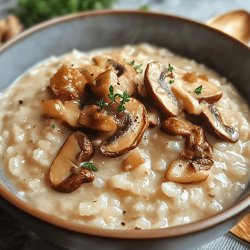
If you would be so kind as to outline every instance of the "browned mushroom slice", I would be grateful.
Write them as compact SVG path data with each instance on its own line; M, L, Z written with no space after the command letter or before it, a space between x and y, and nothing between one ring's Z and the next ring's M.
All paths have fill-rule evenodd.
M82 110L80 114L78 122L82 125L89 128L96 130L105 132L109 132L113 131L117 129L117 124L113 116L108 115L104 110L102 113L96 105L86 105Z
M63 65L62 67L58 69L58 70L50 80L50 88L52 91L59 99L63 101L79 99L81 98L85 88L85 86L87 82L85 78L80 72L80 71L68 65Z
M126 112L124 112L123 117L120 121L121 127L116 132L116 133L101 144L100 149L101 153L105 156L112 157L116 157L129 151L135 148L140 142L144 133L148 126L147 113L145 108L143 104L142 104L137 100L131 97L130 100L125 106L126 108Z
M214 163L214 161L213 160L204 158L205 159L199 159L193 160L189 163L195 168L196 171L205 170L209 170L212 166Z
M203 80L206 78L203 76L199 76L194 73L195 72L189 72L183 75L184 84L183 82L182 86L184 90L185 89L187 93L189 93L196 99L200 101L205 101L209 103L213 103L216 102L222 97L223 93L221 89L221 88L210 82L206 80ZM201 90L202 91L196 91L200 86Z
M179 114L180 110L179 104L178 103L173 93L172 92L170 84L166 81L166 77L169 75L167 68L157 62L152 62L147 65L145 73L144 81L146 89L149 95L158 107L160 109L168 115L175 116Z
M91 88L96 97L100 98L107 102L110 102L110 100L108 97L109 91L109 87L112 85L114 88L115 93L119 92L119 87L117 84L118 79L117 76L114 71L113 71L109 69L99 75L96 79L95 83L92 86L91 84Z
M187 112L191 114L200 115L202 112L199 101L195 98L194 99L193 95L188 92L182 87L177 84L174 84L172 87L172 91L181 104L182 108L183 109L187 111Z
M165 176L167 181L171 181L177 183L183 184L198 183L205 181L208 177L209 176L209 172L205 170L202 170L196 171L196 169L191 165L189 160L185 160L179 159L181 160L176 160L171 163L168 168Z
M161 123L161 129L166 133L172 135L188 136L192 133L192 129L191 131L193 125L189 122L183 119L175 117L170 117Z
M78 122L79 116L81 111L79 107L79 103L74 101L67 101L63 103L59 100L58 99L55 99L51 100L45 100L42 104L43 112L47 115L54 118L59 119L69 124L70 126L75 127L80 127L80 125Z
M195 159L210 159L210 161L213 157L213 150L209 143L207 142L204 131L201 127L193 125L191 128L191 133L187 137L185 145L185 149L182 154L187 158L190 159L194 160Z
M194 125L187 121L177 117L169 117L168 119L163 122L161 128L164 132L169 134L172 135L178 135L186 137L185 146L184 151L183 149L182 156L191 160L195 160L200 159L209 160L210 163L213 164L212 157L213 159L213 152L212 148L208 142L207 142L204 131L201 127Z
M239 132L232 127L231 127L227 125L226 124L222 116L219 112L214 104L209 104L205 102L202 102L201 105L203 113L204 116L208 123L212 129L212 131L221 139L230 142L235 143L239 138Z
M100 74L104 72L104 71L101 67L93 65L91 66L87 66L80 70L82 74L83 74L86 79L86 80L88 83L92 83Z
M134 68L120 59L121 58L117 58L106 55L101 55L93 58L93 59L97 66L101 67L104 69L110 69L115 72L118 78L118 85L122 92L125 91L131 96L136 93L137 90L136 85L134 79L136 75L136 72Z
M79 165L82 161L88 161L93 156L94 150L91 142L87 135L81 132L75 132L69 136L62 147L58 153L51 166L49 172L49 182L52 188L60 192L67 193L72 192L78 188L82 183L92 182L94 180L94 176L92 171L85 168L80 168Z

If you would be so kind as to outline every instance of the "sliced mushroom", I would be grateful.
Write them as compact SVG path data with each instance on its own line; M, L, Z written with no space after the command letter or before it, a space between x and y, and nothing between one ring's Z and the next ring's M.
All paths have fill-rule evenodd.
M130 171L138 167L145 162L145 160L142 156L141 153L137 150L135 150L131 152L126 158L122 160L122 165L125 171Z
M214 160L203 158L205 159L199 159L193 160L189 163L195 168L196 171L205 170L209 170L212 166L214 162L212 161Z
M205 164L203 167L205 168L213 166L213 152L212 148L206 139L204 131L201 127L194 125L187 121L180 118L174 117L170 117L162 123L162 130L167 133L171 135L177 135L184 136L186 139L185 143L185 147L182 153L182 156L188 159L197 162L192 166L196 167L199 165L201 169L201 164Z
M80 99L82 96L87 82L85 78L80 72L80 71L68 65L63 65L62 67L58 69L58 70L50 80L50 88L55 95L61 100L64 101Z
M189 113L191 114L200 115L202 112L199 101L195 98L188 92L182 87L176 84L173 84L172 89L172 91L181 104L183 110L185 110Z
M75 127L80 127L80 125L78 122L79 116L81 111L79 107L79 103L75 101L67 101L63 103L59 100L58 99L55 99L51 100L46 100L42 103L43 113L47 115L54 118L59 119L69 124L70 126Z
M130 98L130 101L125 105L126 109L121 118L119 119L120 127L115 133L115 134L110 137L101 144L100 149L101 153L105 156L112 157L116 157L129 151L135 148L140 142L144 133L148 126L148 122L146 109L145 109L144 105L134 98Z
M213 150L209 143L207 142L204 131L201 127L193 125L191 128L191 133L187 137L185 145L185 149L182 154L187 158L192 160L199 159L208 159L212 160L213 156Z
M175 96L174 95L171 89L170 85L166 80L169 74L167 68L157 62L152 62L147 65L145 73L144 81L146 89L149 95L158 107L160 109L166 114L171 116L175 116L179 114L180 112L180 108Z
M189 136L192 132L191 128L192 128L193 125L189 122L183 119L174 117L170 117L161 123L161 129L166 133L172 135Z
M92 83L100 74L104 72L104 71L101 67L93 65L91 66L87 66L82 69L81 70L82 76L83 74L85 78L88 83Z
M96 79L95 83L91 86L91 88L96 97L97 97L104 100L106 102L110 102L110 100L108 96L109 94L109 87L112 85L114 88L114 92L117 93L122 92L117 84L118 79L117 76L114 71L113 71L109 69L99 75Z
M90 140L87 135L83 133L78 131L70 135L65 142L58 153L51 166L49 172L49 182L52 188L60 192L67 193L72 192L78 188L82 183L92 182L94 180L94 176L92 171L85 168L78 167L81 162L90 160L94 152L94 149Z
M110 69L115 72L118 78L118 83L119 87L122 91L127 91L127 93L131 96L135 94L137 90L136 85L134 79L136 75L136 72L134 68L120 59L120 58L108 56L109 55L101 55L93 58L93 59L97 66L101 67L104 69Z
M104 110L102 113L96 105L86 105L82 110L80 114L78 122L82 125L89 128L100 131L107 132L115 131L117 128L117 124L113 116L107 114Z
M202 102L201 105L204 117L212 129L213 132L221 139L229 142L234 143L239 139L239 132L235 129L234 128L227 125L226 124L222 116L219 112L214 104L209 104L205 102Z
M201 170L197 171L196 170L191 164L191 160L187 160L179 159L181 160L176 160L171 163L168 168L165 176L167 181L171 181L177 183L183 184L198 183L205 181L208 177L209 176L209 172L205 170Z
M185 74L182 77L184 81L182 87L186 92L190 94L196 99L200 101L205 101L209 103L213 103L216 102L222 97L223 93L220 87L219 87L212 83L207 80L203 80L207 78L203 75L197 75L193 72L189 72ZM203 86L200 93L196 93L195 91L199 86Z

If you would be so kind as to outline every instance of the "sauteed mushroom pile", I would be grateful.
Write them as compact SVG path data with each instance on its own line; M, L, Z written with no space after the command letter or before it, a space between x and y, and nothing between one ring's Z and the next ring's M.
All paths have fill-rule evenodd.
M185 141L183 150L177 159L170 163L165 176L166 180L178 183L198 183L206 180L209 175L209 170L213 164L213 148L207 141L203 127L191 123L189 117L196 121L203 119L210 131L219 139L233 143L238 140L239 134L235 129L227 125L216 107L216 103L223 95L222 89L210 81L206 75L200 75L194 72L185 72L171 65L163 65L158 62L150 62L147 66L144 73L144 86L136 84L136 76L143 73L142 66L135 61L128 62L116 56L101 55L93 58L93 64L78 69L71 65L62 65L51 79L49 91L54 95L53 99L43 101L44 114L50 117L58 119L74 131L67 139L55 158L49 170L49 182L52 188L60 192L71 192L78 188L82 183L92 182L94 178L94 173L97 169L91 159L94 154L93 140L99 139L101 142L98 149L104 157L117 157L136 148L141 141L144 133L148 129L159 126L164 133L175 136L181 136ZM134 149L122 163L125 171L131 171L145 161ZM144 87L146 91L142 94Z

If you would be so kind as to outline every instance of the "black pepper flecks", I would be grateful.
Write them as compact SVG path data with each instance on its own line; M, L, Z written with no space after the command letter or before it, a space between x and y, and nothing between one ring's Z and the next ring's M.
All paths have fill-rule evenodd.
M19 102L19 105L21 105L23 104L23 100L19 100L18 104Z

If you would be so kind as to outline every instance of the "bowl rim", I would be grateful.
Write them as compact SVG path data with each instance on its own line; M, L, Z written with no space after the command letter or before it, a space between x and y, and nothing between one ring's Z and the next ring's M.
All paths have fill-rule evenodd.
M4 187L3 183L0 183L0 194L4 199L25 213L36 218L37 219L65 230L69 230L75 232L87 235L109 238L130 239L152 239L177 237L199 232L223 223L229 220L248 209L250 204L250 194L248 193L246 197L234 205L213 216L191 223L177 226L155 229L138 230L130 229L105 229L81 224L65 220L37 209L25 202L9 191ZM30 35L52 26L73 20L102 15L108 16L109 15L130 15L153 16L185 22L198 27L209 30L218 34L226 39L230 39L232 41L250 52L250 48L236 39L218 30L201 23L186 18L155 12L147 12L132 10L104 10L100 11L91 11L68 15L60 17L44 22L33 27L24 32L0 48L0 55L20 41Z

